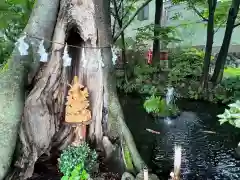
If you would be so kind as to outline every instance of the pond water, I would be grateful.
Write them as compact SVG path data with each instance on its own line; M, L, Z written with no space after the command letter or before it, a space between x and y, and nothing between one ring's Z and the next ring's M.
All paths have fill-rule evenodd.
M220 126L216 115L225 111L223 106L203 102L180 100L176 102L181 111L180 116L174 119L155 119L151 116L147 114L143 108L143 99L131 96L121 96L120 99L125 117L126 122L132 133L138 149L144 160L152 170L155 173L162 179L167 179L173 167L173 154L174 144L180 144L183 150L182 155L182 162L181 171L183 180L235 180L240 179L240 160L237 160L234 155L236 146L240 140L240 130L231 126L232 125L225 124ZM161 132L161 134L153 134L147 131L146 128Z

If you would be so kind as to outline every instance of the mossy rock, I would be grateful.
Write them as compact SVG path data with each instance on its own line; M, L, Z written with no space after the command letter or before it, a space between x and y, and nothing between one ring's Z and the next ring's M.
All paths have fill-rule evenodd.
M154 174L148 173L148 180L159 180L158 176ZM144 175L143 171L142 171L138 173L135 180L144 180Z
M135 178L131 173L125 172L124 172L121 178L121 180L135 180Z
M134 168L133 161L131 155L131 154L128 147L127 146L125 141L123 139L122 146L122 153L125 166L126 170L130 172L134 172Z

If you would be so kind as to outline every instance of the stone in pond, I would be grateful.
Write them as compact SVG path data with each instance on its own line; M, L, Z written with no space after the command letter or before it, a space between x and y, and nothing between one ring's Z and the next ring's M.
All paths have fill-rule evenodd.
M158 179L157 175L149 173L148 174L148 180L159 180L159 177ZM144 174L142 170L140 173L138 173L135 180L144 180Z
M90 180L104 180L104 178L99 177L95 177L97 178L89 179Z
M125 172L124 172L121 178L121 180L135 180L135 178L131 173Z

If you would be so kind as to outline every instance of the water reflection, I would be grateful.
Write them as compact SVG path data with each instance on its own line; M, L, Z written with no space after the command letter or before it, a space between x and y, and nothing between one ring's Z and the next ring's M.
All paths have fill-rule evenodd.
M220 113L224 110L215 105L209 104L202 102L194 102L182 101L178 103L179 107L182 111L181 115L175 119L160 119L154 120L151 116L147 115L142 107L142 100L138 98L134 98L124 97L125 105L122 107L126 118L126 121L132 132L136 143L139 150L144 159L155 172L164 179L166 179L173 167L173 149L175 143L182 145L183 150L182 155L182 180L205 180L209 179L214 180L234 180L240 179L240 161L235 159L234 155L235 149L239 141L240 141L239 130L229 125L220 126L215 115ZM161 132L161 135L155 135L145 131L146 127Z
M182 145L183 149L182 164L182 173L183 179L189 180L190 179L236 179L240 178L240 169L239 162L233 156L235 147L237 143L234 140L231 135L231 132L222 132L217 129L213 129L216 131L212 131L213 127L206 123L203 124L203 121L195 113L191 112L182 112L180 116L176 119L171 120L170 124L174 124L174 126L169 126L169 122L164 121L160 121L161 128L164 135L156 139L156 145L155 143L153 162L157 169L159 174L166 174L168 170L163 167L167 158L171 167L172 159L172 148L175 143ZM229 127L224 127L227 129Z

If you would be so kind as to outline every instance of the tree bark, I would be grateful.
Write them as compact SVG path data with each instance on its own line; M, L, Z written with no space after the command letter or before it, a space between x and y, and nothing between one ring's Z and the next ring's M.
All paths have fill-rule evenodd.
M213 80L214 84L217 84L222 81L221 80L223 76L224 68L229 47L231 40L232 34L235 27L235 23L239 9L240 1L238 0L233 0L232 3L232 4L229 10L228 17L226 25L226 28L224 36L222 45L216 61L214 72L212 78L212 82Z
M31 63L35 65L31 67L37 67L39 63L32 63L35 62L40 62L38 61L32 61L34 60L31 54L35 54L39 43L36 39L29 38L29 35L26 39L29 43L33 43L32 48L33 52L24 57L22 55L21 57L16 47L14 50L11 57L8 62L8 70L1 71L0 86L1 91L0 96L1 101L0 108L2 112L0 116L0 126L1 130L0 137L0 179L4 178L10 166L16 143L17 135L20 121L22 115L25 97L25 85L27 85L27 77L29 70L34 73L34 70L31 70L29 66ZM53 0L49 2L48 0L38 0L34 7L33 11L24 32L31 36L33 35L45 38L51 39L54 26L56 19L56 13L58 9L58 0Z
M137 170L141 169L143 162L137 150L131 134L124 120L120 104L117 97L112 60L111 47L112 42L110 20L110 4L109 0L84 0L80 2L73 0L61 0L58 17L52 42L59 42L52 44L51 53L51 57L47 64L40 69L35 78L36 82L25 102L23 117L20 127L20 131L19 135L20 141L20 149L15 166L14 170L8 174L7 179L26 179L32 176L34 165L38 158L43 154L48 154L53 147L60 150L66 147L73 140L73 128L69 125L63 124L64 118L65 99L67 91L67 85L72 78L72 74L79 76L79 83L87 87L90 95L89 99L92 113L92 123L90 124L88 136L91 141L95 143L96 147L104 148L102 141L104 136L124 138L132 156L133 162ZM83 47L70 50L72 59L72 67L63 68L62 55L65 42L71 43L68 38L71 34L73 28L77 29L78 33L73 39L77 40L77 45ZM84 53L86 59L83 59L83 51Z
M161 26L162 13L163 5L163 0L155 0L155 17L154 32L153 49L153 55L152 57L153 63L156 62L158 62L160 57L160 42L159 37L160 33L159 30Z
M202 79L202 83L201 83L204 88L207 88L208 83L209 71L210 63L211 59L212 49L214 37L214 17L217 1L218 0L208 0L209 15L208 16L207 33L207 37L205 53L204 59L203 70Z

